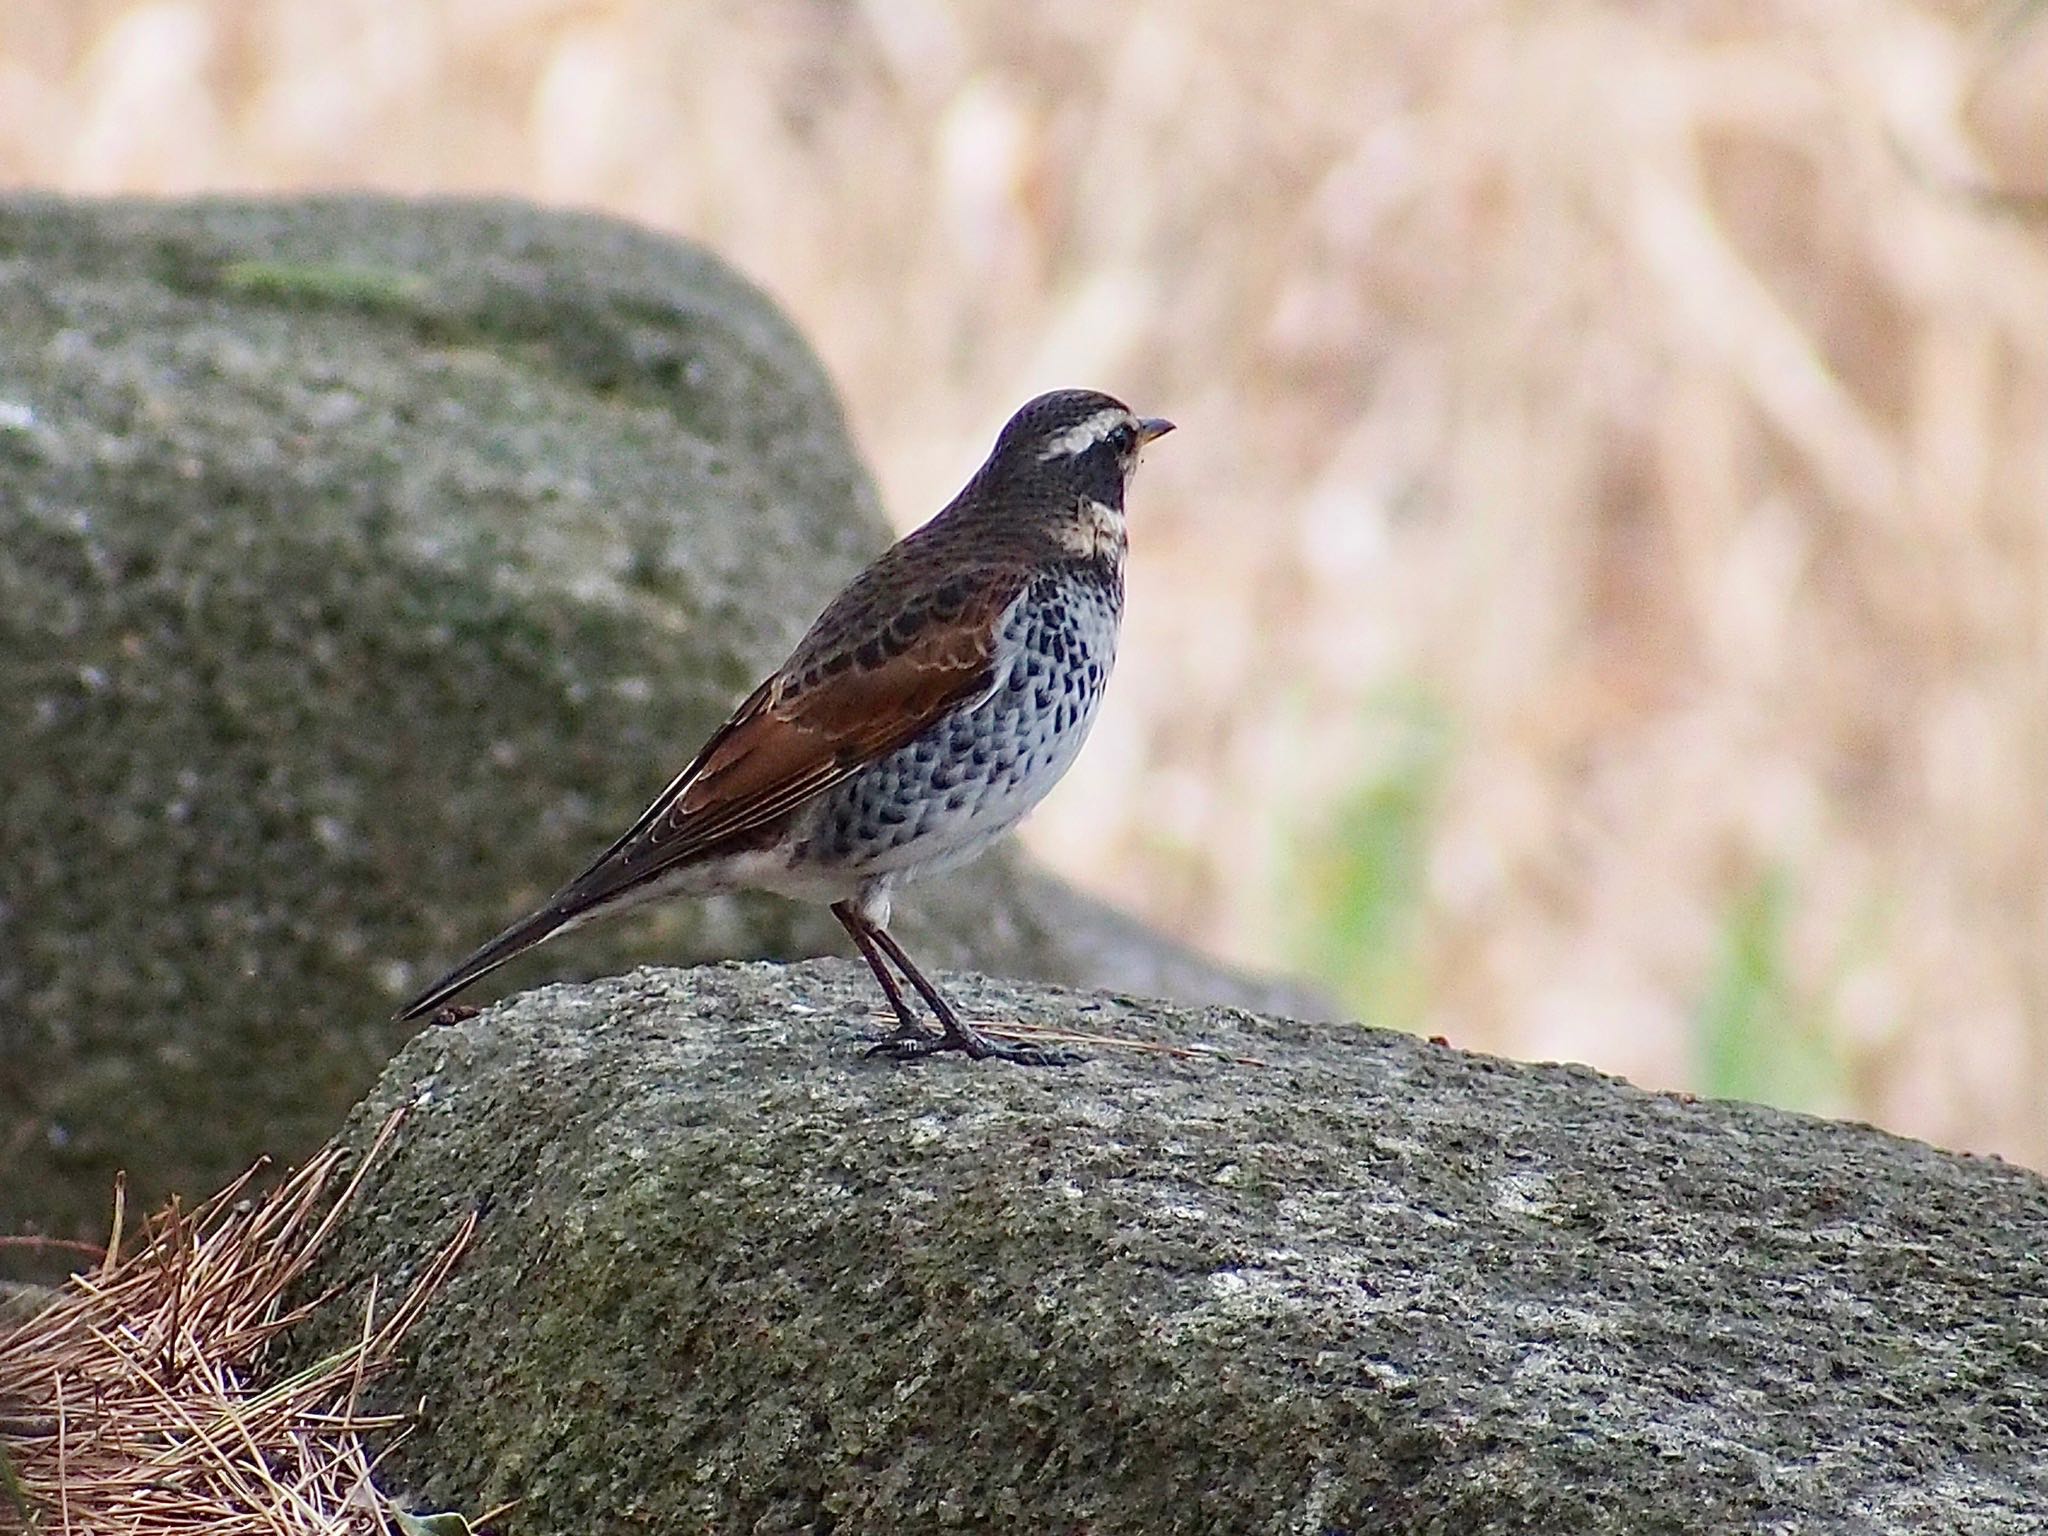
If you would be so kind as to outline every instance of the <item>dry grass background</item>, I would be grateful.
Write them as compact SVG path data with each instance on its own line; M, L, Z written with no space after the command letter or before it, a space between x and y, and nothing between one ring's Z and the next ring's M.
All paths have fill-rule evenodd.
M1366 1011L1517 1056L1582 1058L1649 1083L1770 1096L2048 1164L2048 16L2040 6L1845 0L1249 5L1093 0L770 0L725 4L619 0L0 0L0 180L93 192L337 186L502 191L606 209L707 240L780 297L822 349L903 523L934 510L1024 394L1052 383L1095 383L1180 421L1137 489L1131 631L1105 723L1031 836L1052 860L1184 934L1251 961L1316 963Z

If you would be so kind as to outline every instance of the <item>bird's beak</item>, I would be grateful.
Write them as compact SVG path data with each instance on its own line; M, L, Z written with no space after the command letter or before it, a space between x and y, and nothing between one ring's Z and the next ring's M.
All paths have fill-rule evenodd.
M1169 420L1161 418L1144 418L1137 421L1138 440L1141 445L1146 444L1174 430L1176 425Z

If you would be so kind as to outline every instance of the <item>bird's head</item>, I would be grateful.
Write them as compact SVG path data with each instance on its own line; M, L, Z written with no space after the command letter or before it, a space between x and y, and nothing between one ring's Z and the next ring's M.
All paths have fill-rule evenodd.
M1121 512L1126 485L1144 445L1172 430L1174 424L1161 418L1141 418L1112 396L1089 390L1060 390L1038 396L1019 409L1003 428L983 472L1005 486L1028 487L1063 501L1086 499Z

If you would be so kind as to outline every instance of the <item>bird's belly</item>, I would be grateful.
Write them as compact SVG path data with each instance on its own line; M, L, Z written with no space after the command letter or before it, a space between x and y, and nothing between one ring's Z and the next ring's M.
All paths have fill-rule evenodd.
M1114 593L1069 592L1049 601L1022 604L1012 621L1016 643L1009 675L994 693L973 708L957 711L822 797L804 821L792 851L797 865L821 864L867 877L929 873L968 861L1017 824L1069 769L1091 727L1113 659L1117 617Z

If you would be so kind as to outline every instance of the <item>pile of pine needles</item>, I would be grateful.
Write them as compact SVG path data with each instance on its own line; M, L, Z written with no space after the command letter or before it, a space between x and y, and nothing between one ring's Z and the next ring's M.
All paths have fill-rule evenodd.
M467 1528L445 1516L422 1521L398 1511L375 1491L365 1433L402 1434L403 1416L365 1413L358 1405L364 1383L387 1366L474 1234L473 1213L381 1320L373 1282L351 1344L291 1375L269 1380L264 1370L282 1336L339 1301L335 1293L295 1300L292 1294L399 1124L394 1115L351 1177L342 1182L343 1155L331 1147L268 1192L254 1192L262 1165L189 1213L174 1202L147 1223L136 1246L122 1253L122 1203L117 1193L113 1236L101 1261L76 1275L26 1316L0 1322L0 1531L126 1533L138 1536L327 1536Z

